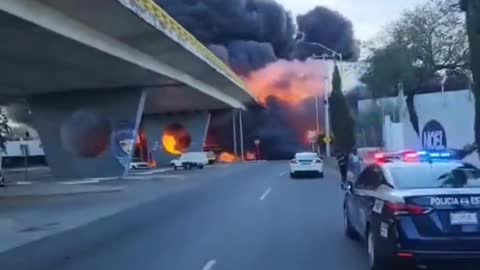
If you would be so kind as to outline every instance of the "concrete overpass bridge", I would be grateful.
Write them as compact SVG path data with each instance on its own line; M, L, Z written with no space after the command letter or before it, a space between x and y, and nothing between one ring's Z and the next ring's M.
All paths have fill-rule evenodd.
M161 133L169 123L178 122L190 132L192 139L190 150L201 150L209 116L208 110L230 108L244 109L246 104L257 102L237 76L223 63L151 0L1 0L0 8L0 96L3 100L27 102L31 110L35 127L38 131L52 172L57 178L71 178L121 175L127 172L132 149L141 125L148 137L148 147L156 159L162 162L169 158L161 146Z

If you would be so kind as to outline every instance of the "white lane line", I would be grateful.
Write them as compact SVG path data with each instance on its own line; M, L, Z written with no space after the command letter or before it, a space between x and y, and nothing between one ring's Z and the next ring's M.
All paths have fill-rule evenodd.
M287 174L287 171L285 171L281 173L280 174L279 176L281 177Z
M202 270L211 270L216 263L216 260L212 260L208 261L203 267Z
M271 187L269 187L262 195L260 198L261 201L265 200L266 196L267 197L271 190Z

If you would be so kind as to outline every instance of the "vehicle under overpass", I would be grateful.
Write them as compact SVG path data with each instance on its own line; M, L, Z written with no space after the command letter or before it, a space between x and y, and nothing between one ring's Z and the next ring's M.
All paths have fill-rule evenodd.
M33 125L39 134L53 175L58 178L78 178L122 175L127 172L132 150L143 118L143 128L150 139L149 149L157 152L156 157L163 160L167 154L158 147L159 134L170 122L185 123L192 137L192 147L196 149L201 147L208 123L210 110L230 108L242 109L257 101L235 74L222 62L151 0L1 0L0 5L0 34L2 38L0 45L0 97L7 102L27 102L32 114Z

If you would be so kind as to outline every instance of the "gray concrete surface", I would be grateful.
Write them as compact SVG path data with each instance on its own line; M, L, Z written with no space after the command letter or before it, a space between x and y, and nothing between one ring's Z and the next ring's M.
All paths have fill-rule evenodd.
M102 205L142 197L150 199L115 215L91 223L78 229L0 254L0 264L4 265L3 269L56 269L60 270L107 269L174 269L178 270L205 269L252 269L299 270L322 269L367 270L367 254L362 244L351 241L344 236L342 220L342 201L343 193L340 189L337 173L327 166L324 180L308 179L290 180L288 173L288 162L266 163L262 162L195 171L179 171L171 174L183 175L184 180L138 181L121 196L103 195L96 201ZM80 203L84 200L80 198L72 201L56 202L44 202L43 205L55 209ZM96 209L91 199L86 204Z
M125 188L121 187L110 187L106 186L86 185L72 185L64 184L50 183L48 184L42 184L20 185L9 186L5 188L0 188L0 203L5 200L16 199L24 199L38 197L48 197L59 196L74 195L88 193L95 193L114 192L121 191Z
M62 91L73 91L81 89L94 89L98 90L125 87L150 87L161 93L165 85L178 85L177 90L184 92L197 92L202 107L243 107L242 103L255 102L253 97L243 86L238 84L239 79L218 60L207 50L200 50L198 41L191 39L185 40L186 32L179 33L179 25L172 22L167 25L163 22L150 10L146 10L135 1L104 0L100 3L94 0L79 1L75 0L54 1L50 0L8 0L0 2L0 29L3 39L9 41L0 44L0 51L4 59L9 60L0 62L0 70L3 75L0 79L0 84L4 85L0 91L4 96L13 98ZM181 99L176 99L176 105L183 110L190 110L188 103L184 104ZM177 26L176 32L167 27Z
M73 179L93 177L122 176L128 169L128 165L123 164L117 159L121 154L126 155L122 150L115 135L119 128L119 124L126 123L130 125L132 129L138 129L143 111L146 94L139 89L133 88L129 89L119 89L105 90L101 92L91 91L78 91L71 93L58 93L32 97L28 101L34 121L34 126L39 133L49 166L54 177L58 179ZM97 153L95 149L106 149Z

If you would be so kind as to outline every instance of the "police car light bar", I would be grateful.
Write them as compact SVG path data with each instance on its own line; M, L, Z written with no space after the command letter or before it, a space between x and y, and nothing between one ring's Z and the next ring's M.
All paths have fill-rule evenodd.
M437 152L433 152L421 151L421 155L420 156L424 158L430 159L431 162L431 159L438 160L438 159L443 160L448 160L453 159L453 155L452 153L447 151Z
M449 160L453 158L452 153L446 151L442 152L422 151L402 151L404 152L390 153L376 153L374 156L375 159L380 162L387 162L395 160L400 160L408 162L433 161L431 160Z

